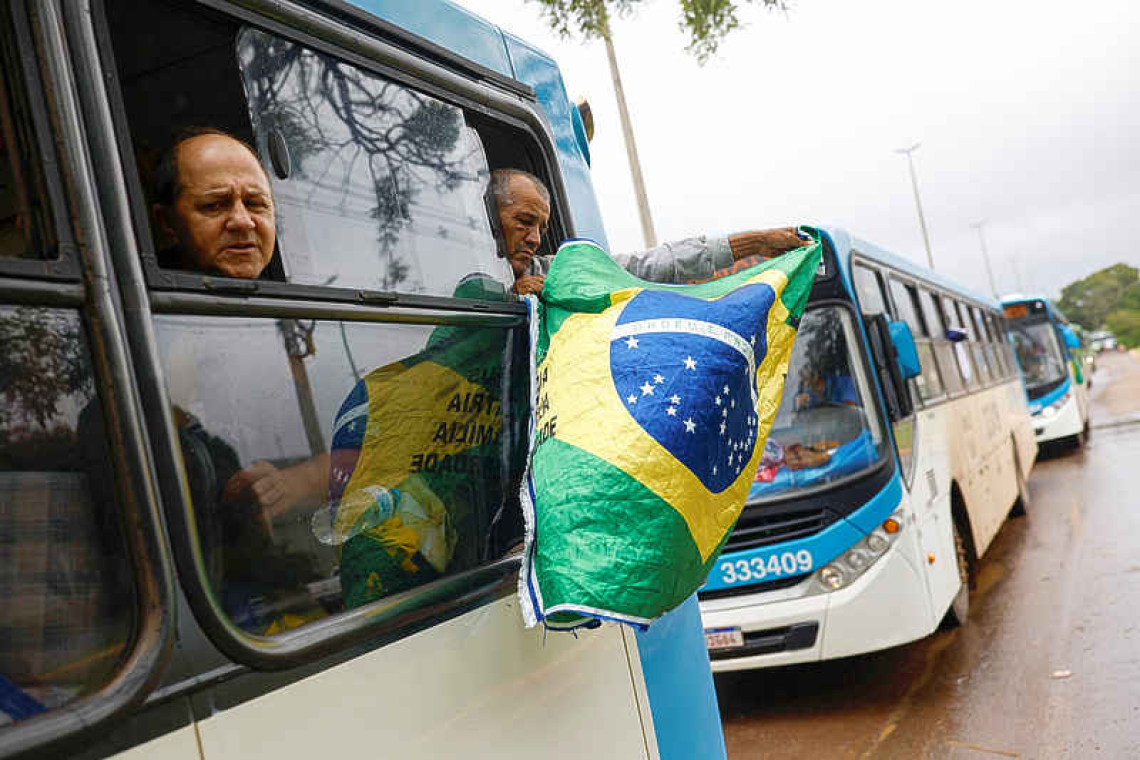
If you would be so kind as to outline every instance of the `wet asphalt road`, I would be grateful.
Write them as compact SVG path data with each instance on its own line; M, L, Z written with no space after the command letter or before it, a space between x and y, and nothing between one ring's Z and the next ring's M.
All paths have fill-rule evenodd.
M1031 502L1027 517L1009 519L983 559L967 625L903 647L845 660L771 670L717 675L716 682L730 760L758 758L941 758L1140 759L1140 355L1116 353L1101 356L1093 380L1092 435L1084 452L1044 450L1030 478Z

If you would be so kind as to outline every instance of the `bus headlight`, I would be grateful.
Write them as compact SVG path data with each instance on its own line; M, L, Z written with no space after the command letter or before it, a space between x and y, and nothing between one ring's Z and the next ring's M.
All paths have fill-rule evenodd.
M1059 398L1048 406L1041 409L1038 413L1043 419L1048 419L1058 413L1064 405L1068 402L1071 397L1071 392L1068 391Z
M851 547L843 554L824 567L817 573L814 593L825 593L838 590L851 583L860 576L887 552L900 534L905 521L905 516L901 511L897 511L888 518L881 527L875 529L863 539Z
M842 571L832 565L828 565L821 570L819 576L820 582L827 588L831 590L836 590L842 587L845 583Z

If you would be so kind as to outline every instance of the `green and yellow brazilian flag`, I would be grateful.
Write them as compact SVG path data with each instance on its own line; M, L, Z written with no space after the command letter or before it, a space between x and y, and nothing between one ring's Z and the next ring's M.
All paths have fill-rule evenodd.
M519 589L525 624L572 628L590 618L617 620L642 628L689 597L703 582L741 511L782 393L796 331L821 258L821 245L817 238L805 246L722 279L695 285L665 285L641 281L622 269L602 248L590 241L570 241L561 247L546 279L541 300L531 299L532 383L533 409L531 454L521 493L527 532Z

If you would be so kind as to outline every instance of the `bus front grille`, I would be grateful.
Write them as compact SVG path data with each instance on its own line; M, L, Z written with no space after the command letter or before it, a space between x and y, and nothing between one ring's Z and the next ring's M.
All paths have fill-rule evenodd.
M723 547L722 554L761 547L814 535L833 523L839 518L827 508L791 508L775 506L746 506L733 531Z

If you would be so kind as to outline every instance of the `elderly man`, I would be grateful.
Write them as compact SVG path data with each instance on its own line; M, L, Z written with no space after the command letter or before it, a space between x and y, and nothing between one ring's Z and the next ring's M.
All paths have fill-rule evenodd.
M231 277L250 279L258 277L271 260L275 246L275 214L269 179L256 154L247 144L219 130L200 129L190 131L175 143L163 158L156 172L156 201L153 214L163 231L175 244L159 254L161 265Z
M677 283L709 279L718 271L729 267L736 261L752 255L771 256L802 246L804 242L793 227L767 230L743 232L726 237L696 237L669 243L637 253L614 255L615 260L630 273L645 280ZM537 255L550 215L550 193L536 176L517 169L501 169L493 172L491 188L495 197L505 252L516 278L513 290L521 295L541 292L550 260Z

